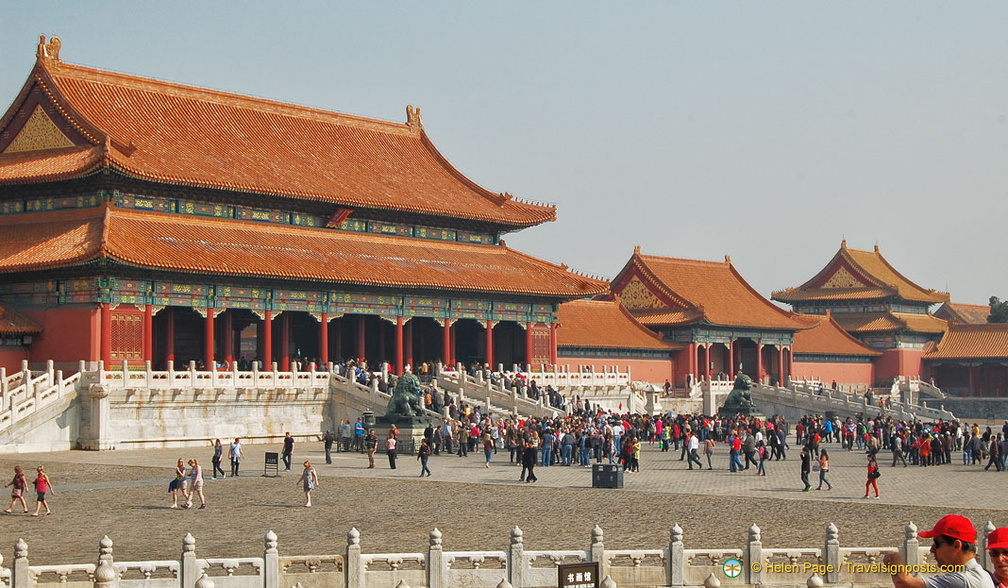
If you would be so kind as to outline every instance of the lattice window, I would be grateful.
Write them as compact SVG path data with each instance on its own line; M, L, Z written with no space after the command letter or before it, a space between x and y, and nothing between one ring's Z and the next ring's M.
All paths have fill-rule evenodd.
M135 314L113 313L111 319L111 333L112 359L117 360L142 360L143 330L143 317Z
M532 328L532 349L530 354L531 358L529 362L531 365L550 364L551 351L550 344L550 331L548 326L536 324Z

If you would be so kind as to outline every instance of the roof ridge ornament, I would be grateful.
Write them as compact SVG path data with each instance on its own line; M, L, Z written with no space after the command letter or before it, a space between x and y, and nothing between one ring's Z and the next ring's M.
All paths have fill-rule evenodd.
M56 65L63 63L59 57L59 53L61 46L61 42L59 37L53 36L47 44L45 35L40 35L40 41L37 48L37 59Z
M407 119L406 123L410 127L416 130L422 129L422 123L421 112L419 107L414 108L412 105L407 105L406 109Z

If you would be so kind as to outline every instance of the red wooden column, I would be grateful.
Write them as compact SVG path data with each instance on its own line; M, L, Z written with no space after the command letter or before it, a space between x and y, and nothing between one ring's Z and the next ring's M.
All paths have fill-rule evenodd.
M165 349L166 354L165 357L166 364L169 362L174 362L175 356L174 352L175 344L175 314L174 307L168 307L167 326Z
M448 317L444 319L443 334L443 357L444 367L447 369L451 367L451 355L452 351L451 346L451 321Z
M735 352L734 339L730 339L728 348L729 352L729 366L727 372L726 372L729 379L734 380L736 373L737 367L737 363L735 357Z
M364 316L358 314L356 322L356 341L357 347L356 352L358 361L363 361L366 359L365 346L365 329Z
M556 365L557 361L557 323L550 323L550 365Z
M112 327L111 314L111 308L109 303L100 303L100 358L104 363L104 369L110 369L112 361L112 340L111 331Z
M531 366L533 362L533 337L532 333L533 327L533 323L527 321L526 326L525 338L526 342L526 364Z
M204 366L206 370L215 370L215 365L214 349L215 327L214 308L207 308L207 314L205 320L204 345Z
M322 312L321 316L319 336L320 360L322 365L317 369L323 369L323 367L328 365L329 359L329 342L328 313Z
M764 375L764 369L762 352L763 352L763 343L757 343L757 383L762 383Z
M413 321L411 320L405 324L405 346L404 350L406 363L410 365L415 369L415 363L413 357L413 328L412 330Z
M395 330L395 366L396 374L403 374L404 372L403 326L403 316L397 316Z
M229 310L222 312L222 323L221 327L223 330L222 342L224 359L229 369L231 369L234 361L234 344L232 320L232 312Z
M280 371L290 371L290 313L284 312L281 317L280 330L280 357L279 361L280 365Z
M267 370L272 368L273 355L272 350L272 310L265 310L265 317L263 321L262 349L260 354L262 359L262 368Z
M487 320L485 324L486 328L486 340L485 345L486 351L485 355L486 355L485 363L488 365L490 370L493 371L494 367L493 358L493 328L494 324L492 320Z
M152 319L153 313L152 304L145 305L142 328L143 334L143 343L142 358L144 362L149 361L153 362L153 324Z
M782 388L785 384L784 369L784 346L778 346L778 386Z

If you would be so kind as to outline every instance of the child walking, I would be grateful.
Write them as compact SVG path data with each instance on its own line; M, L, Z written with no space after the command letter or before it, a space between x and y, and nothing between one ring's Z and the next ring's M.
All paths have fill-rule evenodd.
M319 483L318 477L315 469L311 466L310 461L306 460L303 464L304 468L302 475L297 483L302 483L306 501L305 507L311 507L311 492Z

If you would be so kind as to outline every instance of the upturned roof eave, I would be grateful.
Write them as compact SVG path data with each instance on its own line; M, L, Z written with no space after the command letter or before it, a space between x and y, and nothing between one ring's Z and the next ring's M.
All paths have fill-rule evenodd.
M500 232L510 232L535 226L556 219L556 207L513 199L509 194L495 194L483 188L460 172L437 150L421 126L394 123L251 97L68 64L39 58L19 97L5 116L5 120L13 117L35 83L39 84L76 127L96 146L108 141L114 147L106 155L112 168L128 177L146 181L186 187L226 190L312 202L321 202L337 207L364 208L390 212L420 214L483 223L498 227ZM89 75L98 77L106 84L146 84L158 88L165 86L187 94L195 95L194 99L236 101L244 108L251 110L268 107L291 117L305 112L315 118L325 118L390 129L416 136L437 164L472 194L500 208L500 214L471 214L468 209L439 209L409 206L402 203L387 204L372 200L365 201L308 190L270 190L258 185L182 177L175 174L150 173L131 164L129 150L135 148L128 139L112 137L78 110L60 87L61 76L86 81ZM26 177L8 183L28 183L34 181L52 181L75 178L72 173L55 178Z

